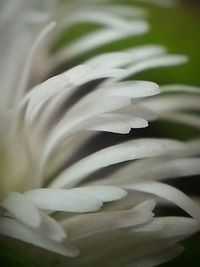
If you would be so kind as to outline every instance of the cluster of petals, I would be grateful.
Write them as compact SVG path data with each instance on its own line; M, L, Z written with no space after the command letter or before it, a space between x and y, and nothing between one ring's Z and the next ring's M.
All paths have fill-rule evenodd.
M168 54L164 47L154 44L144 45L121 51L109 52L97 55L72 68L27 89L32 82L32 74L39 79L41 73L46 74L65 62L100 46L127 37L145 33L148 29L148 24L145 19L145 13L142 8L110 3L102 0L86 1L83 8L80 0L69 1L58 9L54 15L57 25L53 22L47 23L48 18L46 8L50 14L55 7L53 0L43 7L45 12L37 10L37 3L41 9L40 1L30 1L16 0L16 6L9 0L2 10L0 32L9 41L10 49L2 42L1 52L6 51L1 57L4 67L0 75L1 81L0 121L1 149L4 153L5 167L0 167L1 183L1 203L0 234L22 241L66 257L63 262L72 266L118 266L151 267L171 259L180 254L183 249L179 242L200 230L200 207L194 200L176 188L165 183L166 179L199 175L200 171L200 143L198 139L185 142L162 138L137 138L104 146L81 157L75 156L82 153L83 147L89 147L93 139L103 132L119 134L127 134L135 129L147 127L149 122L159 119L181 123L198 129L200 125L199 117L186 110L199 110L199 88L183 85L167 85L159 87L155 82L134 80L134 75L147 69L172 66L183 63L187 60L185 56L174 54ZM44 51L52 41L65 29L83 21L101 25L98 29L84 35L46 57ZM162 206L164 202L176 206L186 212L188 216L182 217L168 216L162 217L154 216L153 211L157 203ZM37 70L38 59L47 65L46 69ZM19 29L23 25L24 30L18 37ZM11 30L7 32L4 26L9 24ZM16 38L16 44L10 41ZM106 170L113 168L111 172ZM12 179L8 181L10 174Z

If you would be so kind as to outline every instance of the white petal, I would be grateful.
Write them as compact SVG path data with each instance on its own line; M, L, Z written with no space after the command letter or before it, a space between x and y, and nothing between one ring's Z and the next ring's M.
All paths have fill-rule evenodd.
M111 4L107 3L106 5L97 6L98 10L99 8L104 11L108 11L112 13L117 14L121 16L124 16L133 18L135 16L140 16L138 17L145 16L146 14L144 9L139 7L133 6L122 4L113 5L111 2Z
M70 218L62 221L63 226L68 232L72 240L82 238L86 236L95 234L103 231L107 231L113 229L118 229L136 226L147 222L152 219L153 215L152 210L155 206L155 201L149 200L136 206L129 210L116 211L112 212L102 212L85 215L81 215Z
M183 124L187 124L185 125L190 126L199 129L200 127L200 119L199 115L189 114L187 114L179 112L170 112L165 115L165 114L162 115L162 119L166 120L173 121ZM199 103L200 105L200 102Z
M103 202L108 202L118 200L126 196L127 195L126 191L118 187L112 186L85 186L83 187L71 189L77 192L83 192L83 193L95 198Z
M21 194L16 192L13 192L9 194L9 195L1 204L2 208L3 207L13 215L21 222L26 225L32 228L38 228L41 222L41 217L38 210L37 209L32 203Z
M134 18L132 17L141 17L145 15L145 11L141 8L127 5L123 4L123 5L118 4L116 5L106 3L106 5L98 3L98 5L91 5L91 3L89 3L89 9L86 2L84 8L79 6L79 5L74 8L70 8L68 4L67 8L68 12L66 16L66 12L65 10L64 16L60 16L61 24L59 24L59 29L62 30L70 26L69 23L69 16L70 18L70 22L72 23L76 23L80 21L79 16L82 15L80 20L88 21L105 24L102 20L101 17L102 13L107 15L106 20L107 18L106 24L109 24L109 20L108 16L110 15L114 15L121 19L126 20L122 19L128 17ZM97 19L94 19L97 17L94 15L98 15Z
M172 92L170 93L176 92L174 93L179 92L184 92L194 94L192 93L199 94L200 94L200 88L196 86L176 84L171 84L169 85L165 85L161 86L161 88L164 93L167 92Z
M87 65L79 65L59 75L53 77L32 89L26 96L23 100L21 104L22 106L28 102L28 107L26 117L28 118L34 115L31 113L36 113L34 116L36 116L39 111L41 107L46 101L51 99L52 96L56 96L59 93L63 93L63 90L65 90L65 101L73 93L77 90L80 85L93 80L102 78L111 77L115 77L122 73L122 70L110 68L108 70L107 68L97 69L91 67Z
M173 203L178 206L184 210L190 215L193 217L200 223L200 209L199 205L189 198L189 197L179 190L171 186L162 183L154 182L145 182L143 183L133 184L125 186L125 188L129 189L138 190L143 192L150 193L165 199Z
M81 54L97 47L103 45L112 41L115 41L130 36L139 35L144 33L148 30L148 26L146 22L141 20L141 21L128 22L126 28L121 27L123 28L118 29L114 28L109 28L109 27L101 29L86 35L79 39L73 42L68 46L66 48L59 52L56 58L56 62L58 62L70 59Z
M138 98L150 96L160 93L159 86L156 84L152 82L138 81L127 81L125 82L121 82L112 84L101 88L101 86L96 90L92 93L87 96L86 99L94 100L95 98L98 99L98 97L104 97L123 96L129 98Z
M102 67L106 65L108 68L108 66L113 67L121 67L130 64L134 62L138 62L145 59L146 58L163 54L166 52L164 47L156 45L143 45L145 46L141 46L134 48L129 49L122 52L112 52L99 55L96 56L91 59L87 60L86 63L87 64L94 67L98 66L102 66Z
M90 187L83 187L70 189L66 190L58 189L38 189L26 192L25 194L28 199L34 203L34 205L43 210L55 211L76 212L88 212L95 211L101 208L103 202L108 202L117 200L122 198L126 196L126 191L118 187L108 186L92 186Z
M158 118L158 114L150 109L144 107L142 103L135 103L137 102L133 103L133 104L126 107L120 109L116 111L116 113L125 114L130 116L139 117L143 118L149 121L154 120Z
M130 132L131 128L141 128L146 127L148 126L148 122L146 120L129 116L117 114L104 114L95 117L86 121L79 125L78 129L92 130L97 131L103 131L114 132L118 133L125 134Z
M200 100L200 99L198 95L181 95L175 96L171 95L169 96L160 94L160 95L150 99L150 98L144 101L143 104L146 107L156 112L161 115L164 114L164 115L169 112L183 110L192 109L196 110L195 109L199 110L200 108L200 104L199 106Z
M114 14L110 12L106 12L106 10L102 12L101 9L99 10L85 10L76 14L76 16L73 14L68 16L65 22L69 28L70 24L84 22L88 21L86 22L101 24L107 26L109 26L115 28L122 28L122 27L126 28L126 26L129 26L129 21L127 21L121 17Z
M78 256L79 252L77 248L68 243L64 244L55 242L50 240L44 236L39 232L33 230L21 224L21 223L10 218L1 218L0 221L0 234L3 235L11 237L42 248L55 252L64 256L73 257Z
M130 160L148 157L156 156L162 154L164 154L169 151L182 146L180 142L164 139L139 139L129 141L113 146L103 149L93 154L86 157L62 172L57 178L51 185L52 188L71 187L80 182L87 176L101 168L118 163Z
M138 173L138 177L135 178L138 180L145 179L158 180L167 179L177 177L182 177L196 175L200 174L200 158L185 158L181 159L175 159L164 162L157 162L157 164L151 163L155 166L153 168L149 166L145 169L144 169L139 172Z
M163 238L171 238L187 236L194 234L199 231L199 226L198 222L194 219L185 217L175 217L169 216L171 217L159 217L155 218L147 224L139 226L131 230L132 233L137 232L148 232L156 235Z
M56 23L53 21L46 25L39 34L33 43L26 60L24 66L23 71L21 75L21 79L19 83L19 85L17 89L16 104L25 93L29 76L30 75L31 65L36 52L41 42L43 42L46 37L49 33L55 27Z
M55 128L50 137L47 141L46 149L44 152L44 159L47 159L46 158L58 144L67 138L70 132L69 131L75 126L87 119L97 115L113 111L130 104L130 99L129 99L125 97L105 97L107 98L102 97L94 102L88 102L84 103L81 105L75 105L75 107L69 112L68 113L64 120Z
M46 236L50 239L54 241L60 242L66 239L66 234L64 230L61 225L52 218L43 212L40 211L40 212L42 219L42 223L39 230L42 234Z
M90 212L95 211L100 209L102 205L102 201L96 198L85 193L84 190L70 189L72 190L62 190L49 189L45 188L47 189L38 189L26 192L25 195L34 205L43 210L55 211L76 212Z
M137 182L141 182L145 180L149 181L150 180L162 180L171 178L175 178L189 176L196 175L200 174L200 158L184 158L182 159L176 159L170 160L164 159L146 160L142 160L136 164L130 164L122 168L112 175L111 175L106 179L104 179L102 183L106 185L110 184L113 185L124 185L133 183ZM95 184L100 184L100 181Z
M116 78L117 81L122 80L130 76L145 70L159 67L163 67L172 66L184 63L188 60L187 59L185 56L177 55L166 55L162 56L159 56L157 57L144 60L138 63L136 63L131 66L127 68L127 72Z

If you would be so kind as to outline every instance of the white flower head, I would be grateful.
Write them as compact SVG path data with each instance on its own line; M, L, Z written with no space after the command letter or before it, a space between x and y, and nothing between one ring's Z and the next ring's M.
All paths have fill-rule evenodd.
M18 0L16 5L9 1L2 5L0 32L7 42L3 40L0 47L2 72L0 73L1 81L0 124L2 164L0 168L1 182L1 203L0 234L16 239L67 257L62 261L70 266L135 266L155 266L178 255L183 249L176 243L198 231L200 222L200 206L179 190L162 182L163 179L199 174L199 140L185 143L175 140L159 138L140 138L111 144L81 156L83 146L88 147L93 138L102 132L128 134L131 130L148 127L148 121L159 118L178 121L199 127L198 116L185 114L184 109L190 108L199 109L199 93L197 88L193 87L174 85L162 87L162 93L155 82L128 80L128 78L146 69L176 65L186 61L186 57L181 55L169 55L163 47L158 45L145 45L134 48L97 55L70 69L41 83L41 77L68 60L76 57L101 45L127 37L145 33L148 29L148 24L144 18L145 12L140 8L112 4L106 1L85 1L84 7L79 1L69 1L55 11L54 1L45 2L43 6L41 1L28 1ZM95 22L101 27L79 38L54 53L47 56L48 44L64 29L81 22ZM185 211L189 217L154 217L153 211L157 202L162 206L163 200L172 203ZM172 94L175 91L181 92L182 101L177 103L177 96ZM48 22L52 15L58 23ZM112 172L106 171L113 166ZM31 84L35 85L29 90Z

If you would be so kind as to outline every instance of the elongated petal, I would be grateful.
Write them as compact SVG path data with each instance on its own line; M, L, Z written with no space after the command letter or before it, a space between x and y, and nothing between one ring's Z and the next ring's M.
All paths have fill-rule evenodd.
M62 122L55 128L48 141L47 142L46 149L44 153L44 158L46 158L51 152L55 147L57 145L61 142L67 137L68 137L69 132L72 128L80 123L85 120L97 115L113 111L130 104L130 99L129 99L125 97L103 97L94 102L87 102L82 105L76 107L76 105L73 110L71 110Z
M159 217L155 218L147 224L139 226L131 230L132 233L137 232L148 232L157 235L163 238L179 237L188 236L194 234L199 230L199 226L198 222L194 219L185 217L175 217L169 216L171 217L164 216L166 217Z
M149 121L156 120L154 119L158 118L158 114L150 109L149 110L146 106L145 108L142 103L133 103L132 105L122 108L116 111L116 113L125 114L131 116L143 118Z
M81 125L79 127L86 130L103 131L114 132L123 134L125 133L129 133L132 127L133 128L141 128L146 127L148 126L148 122L146 120L129 116L117 114L104 114L93 118L85 122Z
M141 46L134 48L126 50L123 52L112 52L99 55L96 56L91 59L87 60L86 63L87 64L94 67L98 66L102 66L102 67L106 65L108 68L108 66L113 67L121 67L132 63L141 61L146 58L159 55L164 54L166 50L165 49L164 47L156 45L144 45L146 46Z
M119 264L123 266L125 263L136 262L140 259L151 257L153 255L157 255L172 248L176 247L175 242L173 238L168 240L166 239L160 239L144 233L135 233L134 235L126 232L124 229L116 229L118 230L113 230L103 233L97 234L94 236L89 236L85 238L79 240L81 251L85 251L80 260L77 259L80 265L85 267L90 265L111 267L115 267Z
M107 202L117 200L122 198L126 195L126 191L117 187L103 186L104 187L98 186L100 187L85 187L75 188L67 190L57 189L39 189L31 191L25 193L25 195L31 201L39 208L45 210L55 211L78 212L89 212L98 210L102 206L103 202Z
M153 58L147 59L138 63L134 64L128 68L127 67L127 72L118 77L116 80L122 80L130 76L145 70L159 67L163 67L172 66L184 63L188 60L187 59L185 56L177 55L163 55L165 56L160 56Z
M78 89L78 86L92 80L109 77L115 76L122 72L122 70L109 68L110 69L97 69L93 68L88 65L79 65L67 71L62 74L55 76L49 79L40 85L37 86L30 91L23 100L22 103L26 103L28 101L28 105L27 116L30 116L31 112L37 112L33 109L39 109L40 105L44 104L46 100L51 99L51 97L66 89L65 96L65 100L73 93Z
M109 96L107 97L116 96L122 96L130 98L138 98L150 96L160 93L159 86L156 84L152 82L140 81L126 81L124 82L114 83L114 84L101 88L101 86L95 91L89 95L86 99L88 100L88 99L92 100L99 97L104 97Z
M97 22L103 23L102 19L101 18L101 14L106 14L107 16L112 15L118 16L118 17L122 19L124 17L141 17L145 16L145 10L141 8L123 4L123 5L119 4L115 5L107 3L106 2L106 6L99 3L98 2L98 6L93 5L89 4L89 8L87 5L89 3L85 3L84 9L78 5L75 9L71 6L71 9L68 3L67 10L68 11L66 16L66 11L64 12L64 16L61 16L61 21L58 22L60 22L58 31L58 35L60 34L59 30L61 31L67 27L69 27L69 19L70 21L71 19L72 23L76 23L80 21L81 20L94 22L99 23ZM107 26L109 22L109 18L105 17L107 18L107 24L106 22ZM97 20L95 20L95 15L98 15ZM81 15L82 15L81 19L79 19L80 14ZM95 14L94 16L92 15Z
M41 223L41 217L39 212L36 207L21 194L16 192L12 192L1 204L1 206L2 206L8 211L16 218L21 222L26 225L32 228L38 228Z
M165 92L170 93L168 92L174 93L179 92L183 93L183 92L187 93L191 93L191 94L195 93L196 94L200 94L200 88L196 86L187 85L181 84L172 84L168 85L165 85L161 86L162 91L165 93Z
M162 183L154 182L146 182L142 183L134 184L126 186L126 188L137 190L153 194L174 203L174 204L178 206L184 210L190 215L195 218L199 223L200 221L200 209L199 205L189 198L189 197L179 190L171 186Z
M177 177L183 177L187 176L198 175L200 172L200 158L185 158L181 159L177 159L171 160L164 162L160 162L152 168L147 166L146 170L140 171L138 171L138 176L136 177L137 181L142 180L140 179L149 180L147 179L154 180L159 180Z
M100 8L100 10L93 10L91 13L91 10L86 10L82 12L77 13L75 17L74 14L68 16L65 21L66 22L68 27L72 25L71 24L83 22L90 22L99 24L116 28L120 28L122 27L127 28L125 27L129 26L129 21L127 21L121 17L116 15L115 14L110 12L106 12L106 9L103 13Z
M42 219L42 223L39 230L42 234L46 236L50 239L54 241L60 242L64 240L67 236L65 231L63 229L61 225L52 218L43 212L41 210L40 212Z
M118 200L126 196L127 194L125 190L119 187L111 186L85 186L83 187L71 189L81 193L82 192L90 196L98 199L102 201L103 202L108 202Z
M180 95L176 96L170 95L164 95L160 94L158 98L157 96L153 99L147 99L149 100L143 102L143 105L151 110L156 112L161 115L164 114L164 115L169 112L184 110L190 109L195 110L199 110L200 108L200 104L199 106L200 101L200 97L197 95Z
M95 213L88 215L81 215L73 217L70 219L63 220L62 223L63 226L69 234L72 240L82 238L86 236L101 232L106 231L113 229L132 227L145 223L153 218L153 213L151 212L155 205L155 201L151 200L148 200L136 206L129 210L116 211L112 212L103 212Z
M122 185L129 184L146 180L162 180L172 178L176 178L189 176L196 175L200 174L200 158L183 158L181 159L172 159L174 160L160 159L162 160L157 159L148 161L146 160L140 162L140 164L130 164L120 169L118 172L111 175L106 179L104 179L103 183L109 185L107 184L116 185ZM98 181L97 184L102 182Z
M165 115L163 113L162 118L165 120L173 121L176 122L199 129L200 127L200 119L198 115L182 113L174 112L169 112L169 113Z
M27 227L19 222L14 220L15 219L7 218L1 218L0 223L0 233L3 235L18 239L27 243L32 244L51 251L60 254L64 256L73 257L78 256L79 252L77 248L68 243L64 244L55 242L50 240L39 232L33 230Z
M25 93L29 76L30 75L31 65L36 52L41 42L44 41L44 40L49 33L55 27L56 23L57 22L50 22L50 23L46 25L42 31L40 33L32 45L31 50L30 50L26 60L19 84L19 86L17 90L17 95L15 101L15 105Z
M102 205L102 202L96 198L90 196L86 194L80 192L74 189L70 190L63 190L41 189L36 189L38 190L29 191L25 193L25 195L28 199L34 203L34 205L43 210L55 211L76 212L88 212L95 211L100 209Z
M89 34L77 40L71 44L61 51L59 53L56 58L56 62L63 61L67 59L68 60L72 58L97 47L101 45L103 45L112 41L115 41L130 36L139 35L144 33L148 30L148 26L146 22L141 20L142 21L136 21L128 23L126 28L119 28L121 29L111 28L107 27L96 31Z
M101 168L118 163L130 160L142 158L155 156L166 153L166 152L182 146L182 144L178 142L169 140L161 139L140 139L136 140L133 140L103 149L93 154L86 157L66 170L61 173L57 178L51 185L52 188L71 187L83 180L86 176L92 173Z

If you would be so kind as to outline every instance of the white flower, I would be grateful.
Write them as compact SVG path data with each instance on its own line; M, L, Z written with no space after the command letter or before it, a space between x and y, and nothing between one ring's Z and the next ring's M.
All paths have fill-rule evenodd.
M86 35L48 57L44 52L57 33L51 32L55 26L54 22L44 26L47 20L46 9L49 13L54 12L54 2L43 6L45 12L41 11L41 1L23 1L9 2L2 6L1 23L1 36L6 37L0 46L2 72L0 73L1 81L1 144L2 164L0 168L1 182L1 205L3 209L0 221L0 234L20 240L65 256L64 264L71 266L134 266L153 266L177 256L182 250L178 242L199 230L200 208L194 201L177 189L158 181L167 178L199 174L199 158L195 157L199 152L198 140L184 144L176 140L153 138L145 138L135 139L104 147L72 161L76 153L81 153L83 145L88 145L98 132L107 132L123 134L129 133L131 129L148 127L148 120L162 118L199 126L198 116L185 114L181 110L190 107L197 109L199 101L198 90L189 87L169 86L161 88L164 93L154 97L160 92L158 85L152 82L142 81L127 81L128 77L146 69L185 63L185 57L178 55L168 55L163 47L156 45L146 45L124 51L107 53L98 55L71 69L49 79L27 91L30 84L35 84L41 79L40 75L48 72L63 62L102 44L137 34L143 34L148 28L146 21L142 18L144 13L142 9L105 3L101 1L86 1L84 6L80 5L80 1L70 1L54 14L58 21L58 31L82 21L97 22L103 27ZM162 204L161 198L171 202L187 212L191 217L152 217L156 201ZM96 179L95 173L121 163L121 168L106 174L100 173L100 178ZM177 103L177 97L173 95L166 96L165 92L175 91L183 93L182 101ZM76 93L90 88L90 92L76 98ZM184 90L190 95L190 99L184 95ZM134 20L130 19L134 15L140 19ZM191 147L197 147L191 154Z

